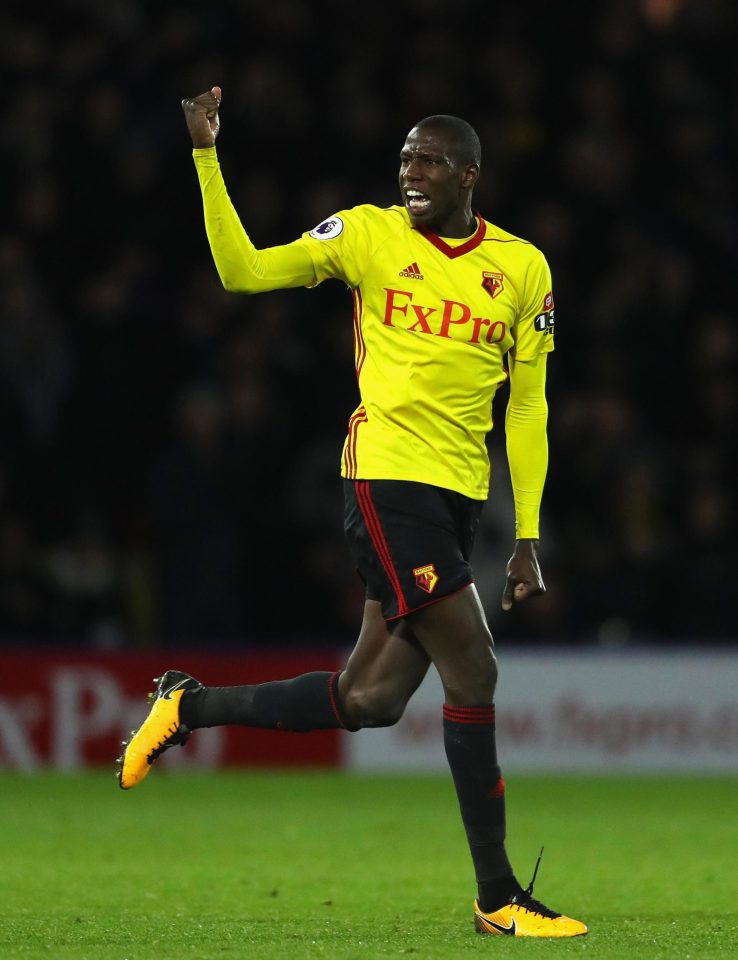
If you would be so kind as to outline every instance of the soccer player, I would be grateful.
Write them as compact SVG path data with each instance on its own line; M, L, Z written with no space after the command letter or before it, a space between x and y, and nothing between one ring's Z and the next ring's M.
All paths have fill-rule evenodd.
M481 933L539 937L567 937L587 933L586 925L547 908L517 882L505 850L505 787L496 755L494 696L497 674L492 638L473 582L470 555L490 476L485 437L492 426L491 404L499 383L511 379L505 432L516 511L516 544L508 564L503 610L544 591L537 555L539 506L547 467L545 377L547 353L553 349L554 312L549 269L540 250L473 213L472 193L480 173L481 153L478 136L467 122L451 116L429 116L410 131L400 154L399 185L403 204L382 209L366 204L335 214L291 244L260 250L250 241L228 197L215 150L221 89L182 101L203 198L206 231L219 275L226 290L248 294L341 279L352 292L354 313L355 366L362 400L350 418L342 458L346 534L359 573L366 584L366 604L358 641L343 672L310 674L260 685L206 687L182 671L169 670L159 679L150 714L128 744L120 761L120 787L136 787L163 750L182 742L199 727L229 724L297 731L342 727L348 731L394 724L433 662L442 680L444 742L476 873L475 927Z

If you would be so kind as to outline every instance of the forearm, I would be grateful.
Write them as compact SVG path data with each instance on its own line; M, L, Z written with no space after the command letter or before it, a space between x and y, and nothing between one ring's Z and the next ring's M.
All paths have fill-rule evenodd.
M537 539L539 534L539 512L548 464L548 447L546 430L548 410L545 395L545 380L546 358L544 354L531 361L515 361L510 357L511 392L506 415L506 445L515 505L517 539Z
M308 252L298 243L258 250L254 246L243 227L228 195L214 148L194 149L193 153L202 195L206 231L217 270L224 288L232 292L255 293L284 288L311 285L315 279L313 264Z

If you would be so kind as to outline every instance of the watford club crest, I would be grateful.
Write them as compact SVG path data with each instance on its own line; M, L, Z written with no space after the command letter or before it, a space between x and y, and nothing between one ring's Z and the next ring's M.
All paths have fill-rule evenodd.
M416 584L420 589L429 594L432 593L439 580L434 564L428 564L413 569L413 573L415 577Z
M483 271L482 287L487 291L492 299L496 298L502 291L504 286L504 275L501 273Z

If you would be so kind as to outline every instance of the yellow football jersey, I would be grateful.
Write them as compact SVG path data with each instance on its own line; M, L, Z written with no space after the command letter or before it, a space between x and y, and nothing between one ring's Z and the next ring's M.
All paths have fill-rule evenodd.
M492 425L492 402L498 386L507 378L502 358L509 350L517 360L530 360L553 349L554 315L550 271L543 255L536 247L478 217L476 233L465 240L448 240L413 228L405 208L362 205L333 215L297 241L310 252L317 284L328 278L341 278L353 292L355 359L361 402L350 418L342 459L342 475L349 479L393 479L419 481L451 489L480 501L488 495L490 467L484 440Z

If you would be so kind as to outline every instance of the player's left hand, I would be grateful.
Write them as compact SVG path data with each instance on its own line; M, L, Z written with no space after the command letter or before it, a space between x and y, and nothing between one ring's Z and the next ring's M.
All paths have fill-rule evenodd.
M517 541L513 556L509 560L507 566L507 577L502 599L502 609L508 611L516 604L532 596L542 595L546 592L541 573L537 555L538 540L522 539Z

